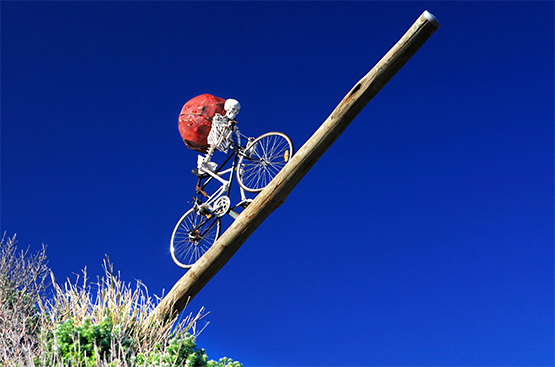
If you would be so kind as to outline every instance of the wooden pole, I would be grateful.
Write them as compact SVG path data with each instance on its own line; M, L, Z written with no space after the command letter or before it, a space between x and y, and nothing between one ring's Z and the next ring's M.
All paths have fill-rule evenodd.
M162 300L154 314L165 320L175 317L186 305L229 260L247 239L266 218L285 201L291 191L366 105L392 78L440 26L433 14L425 11L398 42L390 50L349 92L326 120L307 142L301 147L291 160L262 192L253 201L204 255L195 263Z

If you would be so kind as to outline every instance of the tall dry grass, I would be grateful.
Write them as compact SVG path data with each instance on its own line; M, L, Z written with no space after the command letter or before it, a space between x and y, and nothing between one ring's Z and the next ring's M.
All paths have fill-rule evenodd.
M196 327L197 323L205 314L203 307L196 315L190 314L184 318L163 323L158 319L151 316L159 301L149 295L147 288L139 279L134 286L121 280L120 273L115 274L111 263L106 258L103 265L104 276L100 277L96 283L91 284L88 279L86 268L82 271L83 275L80 284L79 277L73 282L67 280L62 288L52 279L54 291L54 297L44 302L39 302L40 313L45 316L43 327L50 329L71 319L74 326L81 326L87 321L93 324L97 324L109 317L113 325L117 325L119 333L125 338L133 340L136 344L134 352L139 353L146 353L154 349L157 345L161 345L171 337L184 337L188 334L195 336L201 332Z
M206 314L203 308L196 314L164 322L152 316L160 299L150 296L146 286L138 280L134 285L121 280L120 274L115 272L108 258L104 262L104 274L93 283L89 281L86 269L73 282L69 280L60 286L47 266L45 247L35 255L29 255L28 251L17 252L15 237L0 239L0 362L0 366L120 366L124 367L157 365L164 366L227 366L240 367L240 363L224 358L219 362L208 361L204 350L196 348L194 340L201 331L195 325ZM83 344L84 336L80 334L90 333L94 329L97 334L95 341L104 338L109 345L95 344L93 350ZM100 326L109 324L108 335L100 334ZM51 294L46 297L45 290L51 288ZM175 355L186 356L192 354L186 360ZM68 342L71 350L68 357Z
M41 322L39 311L36 305L47 288L49 271L44 247L36 254L29 254L29 249L18 251L16 244L16 236L6 239L5 234L0 241L0 366L6 366L15 363L20 366L22 361L27 360L35 355L40 348L37 337L40 330Z

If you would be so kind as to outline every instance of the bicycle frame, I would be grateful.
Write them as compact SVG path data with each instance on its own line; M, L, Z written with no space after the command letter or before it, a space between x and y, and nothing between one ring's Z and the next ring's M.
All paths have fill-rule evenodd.
M256 138L249 138L241 134L233 123L218 132L217 140L210 137L211 143L206 157L199 157L199 170L192 170L198 177L195 193L192 198L193 202L192 207L184 213L174 228L170 242L170 252L175 263L182 268L188 269L209 249L218 238L222 229L227 223L223 218L226 214L235 220L239 216L240 208L245 209L253 200L246 195L252 196L260 193L288 162L293 153L293 146L289 137L279 132L271 132L263 134ZM212 171L208 170L205 164L212 156L216 149L227 154L222 163ZM233 182L236 177L240 193L232 192ZM231 197L238 203L232 206Z
M237 163L240 156L247 157L245 152L248 147L249 143L245 146L241 146L239 130L235 130L237 137L237 142L230 138L234 130L228 127L224 138L230 142L230 147L231 151L228 156L220 166L214 172L207 170L204 171L209 175L207 178L199 178L196 188L195 207L198 208L201 204L207 204L211 207L215 204L218 199L224 196L230 197L231 187L237 167ZM239 187L240 191L241 201L232 207L230 206L227 213L236 220L237 214L233 210L239 206L245 207L253 199L248 199L244 189ZM209 183L215 180L219 181L221 185L212 195L206 194L205 189ZM233 158L231 168L223 169L229 162ZM206 198L206 201L203 202L202 198ZM248 138L249 141L254 138ZM202 181L206 179L204 183Z

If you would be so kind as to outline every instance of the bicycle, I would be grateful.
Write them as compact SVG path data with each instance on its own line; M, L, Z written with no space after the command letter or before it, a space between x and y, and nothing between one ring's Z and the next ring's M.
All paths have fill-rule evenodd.
M246 192L253 193L259 193L277 174L287 163L293 155L293 145L291 139L285 134L278 132L270 132L262 135L257 138L248 138L240 133L233 124L227 128L221 136L220 142L224 139L228 139L230 152L224 162L213 172L207 170L204 175L200 175L193 198L193 206L178 221L173 231L170 242L170 252L173 260L180 268L189 269L207 251L220 236L221 228L221 218L228 213L235 220L238 215L235 210L239 208L245 209L252 200L246 197ZM235 175L240 188L240 201L232 207L229 196ZM206 192L207 186L212 182L219 183L219 187L211 195ZM248 139L246 145L241 145L241 137ZM225 168L230 161L231 167Z

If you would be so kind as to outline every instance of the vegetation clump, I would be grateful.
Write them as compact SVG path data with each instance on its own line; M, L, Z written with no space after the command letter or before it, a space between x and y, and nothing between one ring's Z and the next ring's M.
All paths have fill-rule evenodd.
M57 284L48 266L44 247L36 255L30 255L29 250L18 252L14 238L0 239L0 352L0 366L41 366L94 367L98 366L125 367L159 366L164 367L243 367L240 363L225 357L218 361L208 360L205 350L197 347L195 341L200 332L196 328L197 323L205 314L202 308L195 317L191 314L184 318L162 321L155 314L156 303L148 294L147 288L138 280L134 287L122 281L119 273L115 274L111 263L106 259L104 263L104 275L93 285L89 284L85 268L81 281L78 276L76 282L66 281L62 287ZM53 293L47 298L46 291L51 288Z

